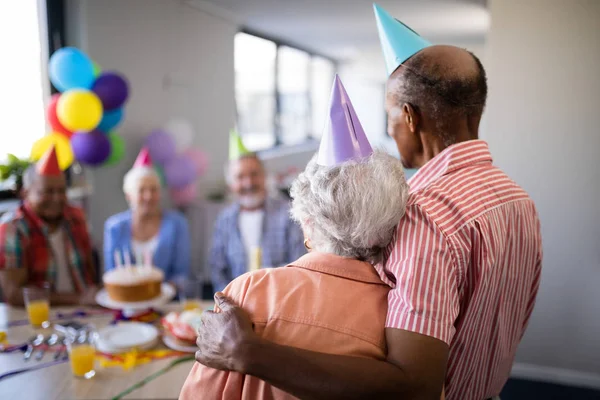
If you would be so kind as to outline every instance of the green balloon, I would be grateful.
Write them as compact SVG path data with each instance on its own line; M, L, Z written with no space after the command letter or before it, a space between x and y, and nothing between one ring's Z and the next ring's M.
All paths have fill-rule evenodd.
M160 181L162 187L166 187L166 179L163 168L160 166L155 164L154 166L155 170L159 177Z
M96 62L92 61L93 69L94 78L95 77L97 77L101 74L102 70L101 68Z
M125 154L125 143L122 137L121 137L114 132L108 133L108 138L111 145L111 152L104 164L107 166L114 165L121 161Z

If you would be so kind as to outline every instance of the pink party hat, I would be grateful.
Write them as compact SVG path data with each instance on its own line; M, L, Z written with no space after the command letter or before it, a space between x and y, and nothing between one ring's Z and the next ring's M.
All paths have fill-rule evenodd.
M133 166L136 167L151 167L152 165L152 160L149 152L147 148L143 147L137 157L135 161Z
M329 117L321 141L317 161L318 164L324 166L335 166L346 161L353 160L359 160L372 154L373 150L367 138L350 100L346 91L338 75L336 74L334 81L330 99Z

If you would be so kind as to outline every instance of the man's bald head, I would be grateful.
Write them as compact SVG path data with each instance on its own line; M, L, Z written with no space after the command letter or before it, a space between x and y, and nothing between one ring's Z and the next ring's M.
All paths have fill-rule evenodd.
M471 53L463 49L452 46L431 46L422 50L400 65L388 79L387 94L387 108L401 107L404 102L413 106L423 119L434 121L436 134L441 136L446 146L456 142L456 136L453 127L456 118L462 118L475 119L477 126L484 108L487 96L487 81L485 71L479 59Z

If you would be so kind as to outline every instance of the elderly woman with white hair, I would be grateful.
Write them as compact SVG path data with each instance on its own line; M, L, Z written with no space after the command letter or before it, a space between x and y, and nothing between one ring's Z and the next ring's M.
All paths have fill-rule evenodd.
M188 222L182 214L174 210L164 210L161 205L161 189L160 178L152 165L148 152L143 148L132 169L126 173L123 183L123 190L130 209L121 213L111 216L105 223L104 237L104 259L105 271L115 268L115 255L119 258L123 254L127 254L122 258L132 260L141 257L145 260L151 259L153 265L161 269L165 274L165 279L179 287L190 274L190 239Z
M224 290L224 294L248 314L254 331L261 340L311 351L386 360L385 325L389 287L380 278L373 265L383 260L383 250L391 241L395 227L403 216L408 195L408 187L400 161L384 152L373 152L338 77L332 95L329 129L324 133L319 152L292 185L292 216L302 227L308 253L284 268L266 269L250 272L236 279ZM202 365L205 357L211 358L228 352L216 346L204 346L203 335L213 327L214 313L208 312L202 316L202 325L199 330L197 360L180 394L180 399L290 399L294 397L253 376L215 369ZM229 311L231 305L222 303L222 311Z

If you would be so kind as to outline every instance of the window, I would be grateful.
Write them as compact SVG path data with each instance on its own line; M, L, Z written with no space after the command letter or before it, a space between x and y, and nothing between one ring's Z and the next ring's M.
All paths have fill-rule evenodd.
M44 97L49 89L44 66L47 61L42 50L41 34L45 34L45 22L46 18L44 2L38 1L1 1L0 6L0 43L3 54L7 57L0 65L0 74L3 78L3 99L0 103L0 124L2 128L0 135L0 160L4 160L8 152L24 158L28 157L33 142L44 135L46 130L44 107Z
M319 57L313 57L311 61L311 95L312 117L312 136L316 138L320 138L323 132L325 121L327 116L329 99L334 75L334 66L329 60Z
M257 150L271 147L275 145L275 111L276 107L275 88L275 75L277 46L273 42L243 33L238 33L235 37L235 56L234 60L235 68L235 90L237 109L238 129L243 136L246 147L252 150Z
M277 145L291 145L301 143L310 138L320 138L323 129L331 87L335 71L335 64L330 60L290 46L277 43L277 42L241 32L235 36L235 89L238 129L248 149L254 151L267 149Z

